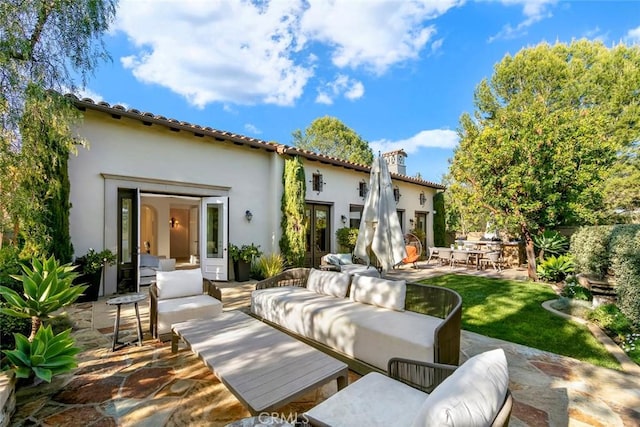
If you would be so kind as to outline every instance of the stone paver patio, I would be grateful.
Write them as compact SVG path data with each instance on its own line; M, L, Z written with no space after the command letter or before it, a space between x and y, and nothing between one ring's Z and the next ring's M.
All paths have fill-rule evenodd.
M104 299L93 303L74 304L67 311L76 324L75 338L84 351L79 356L80 367L73 373L55 378L51 383L19 388L16 394L17 406L10 425L19 426L223 426L232 421L249 416L249 412L237 400L197 358L184 348L176 354L171 354L170 345L153 340L148 333L148 303L140 303L145 334L143 347L131 346L111 353L111 342L115 308L106 305ZM565 357L464 331L462 337L462 360L489 349L500 347L505 350L509 363L510 385L515 401L510 426L640 426L640 375L636 372L621 372L595 366ZM333 382L282 408L279 412L286 418L300 414L334 393L337 385ZM253 283L222 283L225 310L246 309ZM419 269L404 268L392 271L387 275L412 280L452 271L422 264ZM129 334L128 339L135 336L133 309L123 308L122 331ZM499 275L503 277L518 278L526 275L524 271L508 270ZM495 275L492 271L455 270L472 274ZM359 379L358 374L350 373L350 383Z

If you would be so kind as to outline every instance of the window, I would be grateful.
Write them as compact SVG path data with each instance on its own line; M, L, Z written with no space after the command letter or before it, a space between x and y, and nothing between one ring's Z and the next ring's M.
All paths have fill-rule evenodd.
M352 228L359 228L362 215L363 207L364 206L356 205L350 205L349 223L349 227Z
M314 173L312 179L312 190L319 193L323 191L323 176L322 174L318 172L319 173Z
M368 190L367 185L368 184L364 181L360 181L362 182L359 182L358 193L359 191L359 197L364 198L366 198Z

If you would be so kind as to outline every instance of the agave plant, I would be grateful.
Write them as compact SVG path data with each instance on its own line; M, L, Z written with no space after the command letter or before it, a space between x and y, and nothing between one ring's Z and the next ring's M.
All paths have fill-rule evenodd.
M572 257L569 255L561 255L557 257L552 255L537 266L537 274L542 280L556 282L564 280L569 274L573 273L575 269Z
M37 257L32 259L31 266L23 265L23 276L11 276L23 284L23 294L21 295L8 287L0 286L0 293L4 298L9 306L0 308L0 312L7 315L32 319L32 326L29 341L33 340L44 319L48 318L54 312L65 306L74 302L85 290L88 286L72 286L72 281L78 275L73 271L75 267L68 264L60 265L54 257L40 261Z
M568 239L555 231L547 230L542 233L533 237L534 246L539 250L539 257L540 261L544 261L545 257L545 254L557 255L561 255L567 252L569 245Z
M69 371L77 367L75 355L82 350L73 346L74 342L70 336L71 328L55 336L50 326L46 326L39 329L31 342L23 335L15 333L16 350L4 350L3 352L15 369L17 378L29 378L33 375L50 383L53 376Z

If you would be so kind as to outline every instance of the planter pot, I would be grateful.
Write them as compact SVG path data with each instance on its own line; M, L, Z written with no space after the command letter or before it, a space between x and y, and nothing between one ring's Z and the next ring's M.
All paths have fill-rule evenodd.
M88 285L88 287L83 294L75 302L84 302L97 301L99 295L102 273L102 267L100 270L93 273L83 273L78 276L73 282L74 285L79 285L83 284Z
M248 281L250 278L250 270L251 266L250 263L243 261L234 261L234 272L235 280L239 282Z

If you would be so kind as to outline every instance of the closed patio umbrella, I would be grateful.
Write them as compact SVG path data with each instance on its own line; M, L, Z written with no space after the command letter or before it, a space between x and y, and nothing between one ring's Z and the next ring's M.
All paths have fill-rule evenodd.
M380 155L374 161L371 170L368 195L363 209L357 242L354 251L354 255L364 260L367 264L371 263L369 253L369 249L375 254L383 270L388 270L403 260L407 255L405 247L404 238L396 210L396 204L391 183L391 178L386 161Z

